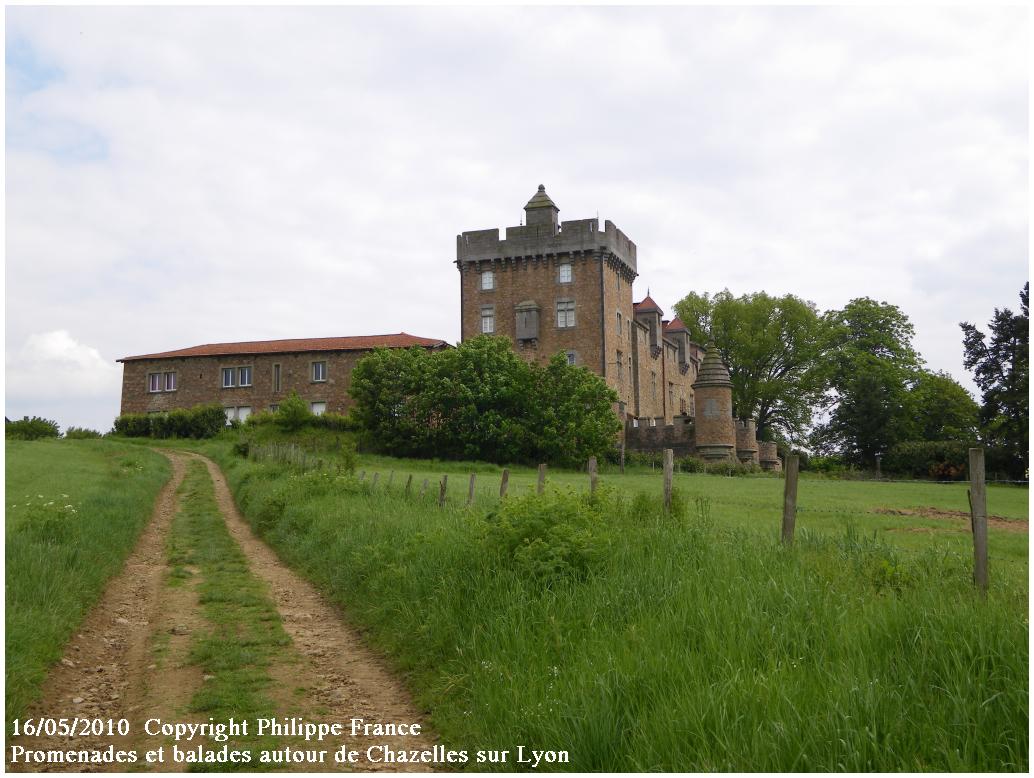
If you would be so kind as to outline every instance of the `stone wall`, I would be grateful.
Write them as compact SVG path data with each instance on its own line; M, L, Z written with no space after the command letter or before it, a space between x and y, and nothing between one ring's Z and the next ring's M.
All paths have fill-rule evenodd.
M123 362L122 413L145 413L192 407L199 404L218 403L225 407L249 407L252 412L259 412L283 401L293 389L307 402L325 402L327 412L345 413L353 404L348 392L355 363L369 352L365 351L311 351L295 353L227 356L208 356L131 360ZM222 388L222 368L238 368L242 366L252 366L252 386ZM176 372L176 390L150 393L148 375L154 372ZM312 362L323 361L327 362L326 381L316 382L312 380ZM273 388L274 364L281 365L281 383L279 392Z

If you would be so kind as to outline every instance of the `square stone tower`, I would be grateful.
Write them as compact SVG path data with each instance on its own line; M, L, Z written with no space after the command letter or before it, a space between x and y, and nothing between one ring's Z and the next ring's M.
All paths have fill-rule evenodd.
M504 336L513 341L516 351L529 360L545 361L558 352L564 352L571 363L584 366L606 379L626 403L630 402L632 382L626 358L632 354L630 322L634 319L632 283L636 277L636 246L608 219L601 230L598 218L559 222L559 210L542 185L525 206L525 225L506 228L502 238L498 229L467 231L457 237L457 264L461 279L461 339L466 340L482 333Z

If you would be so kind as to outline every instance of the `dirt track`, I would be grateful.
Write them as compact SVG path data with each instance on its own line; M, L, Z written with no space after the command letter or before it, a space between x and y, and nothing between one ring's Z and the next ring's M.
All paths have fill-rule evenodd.
M64 658L52 670L44 685L42 699L25 717L128 719L132 727L128 737L20 737L8 741L7 760L12 744L34 749L132 749L142 753L171 741L143 735L144 721L156 717L168 722L208 721L187 711L191 698L203 682L200 669L186 662L193 632L206 624L192 587L165 586L169 568L165 546L171 523L179 508L177 493L192 454L162 451L172 462L172 477L159 494L152 517L121 573L110 581L101 599L70 643ZM309 721L347 724L355 717L370 723L423 723L403 687L312 585L284 566L270 549L255 537L237 510L221 472L212 461L203 459L214 482L216 499L231 534L247 558L252 573L265 583L292 642L270 669L275 683L268 695L277 703L276 718L300 716ZM335 738L306 747L333 750L342 743L363 753L368 745L385 744L395 749L430 749L433 744L432 736L378 737ZM9 770L124 771L132 765L7 765ZM420 770L420 766L363 762L350 768L371 771ZM168 763L150 766L155 770L181 771L185 766ZM301 764L297 770L346 768Z

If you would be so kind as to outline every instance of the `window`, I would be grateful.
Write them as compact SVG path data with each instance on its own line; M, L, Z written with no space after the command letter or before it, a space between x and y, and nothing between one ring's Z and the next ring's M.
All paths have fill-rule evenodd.
M617 353L616 366L617 364L617 379L620 383L623 379L624 365L623 354L620 350Z
M632 424L633 428L638 428L639 426L639 419L637 418L633 418L632 420Z
M222 368L222 388L229 388L235 386L235 368Z
M251 406L239 406L237 407L225 407L224 410L227 426L234 420L242 422L246 420L251 413Z
M657 400L657 382L656 380L657 376L655 371L651 371L651 396L653 400Z
M277 392L281 391L281 364L277 363L273 365L273 391Z
M243 366L238 369L238 379L239 377L238 385L241 387L250 387L252 384L252 366Z
M674 384L669 382L668 391L668 395L669 407L674 408Z
M494 333L494 306L483 306L481 309L481 333L490 334Z
M310 407L311 412L315 415L323 415L326 411L326 402L322 401L318 402L311 402Z
M620 311L616 312L617 328L617 334L619 339L622 337L623 333L622 316Z
M557 309L557 328L569 328L575 326L575 304L573 300L561 300L556 303Z
M571 283L573 279L572 265L569 263L564 263L559 265L558 270L558 283Z
M313 382L325 382L327 379L327 365L326 361L319 361L311 363L311 373Z
M176 372L156 372L148 374L148 392L155 393L166 391L176 391Z
M271 404L269 407L270 412L275 413L279 410L279 404Z
M566 352L567 364L570 365L577 365L577 354L574 350Z
M494 270L485 270L481 272L481 290L494 290Z

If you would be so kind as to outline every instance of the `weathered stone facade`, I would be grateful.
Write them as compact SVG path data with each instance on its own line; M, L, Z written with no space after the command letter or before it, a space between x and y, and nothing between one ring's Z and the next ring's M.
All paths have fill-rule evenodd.
M400 347L421 346L438 350L448 345L443 341L401 334L397 335L213 344L164 353L123 358L122 413L153 413L211 403L220 403L231 417L242 418L252 413L274 408L294 391L319 412L344 413L353 405L349 392L352 371L357 361L377 346ZM226 370L232 371L232 380L226 381ZM158 376L157 389L153 376Z
M754 422L733 419L730 375L715 351L705 357L704 348L690 340L688 329L676 318L670 321L649 295L635 304L632 287L637 274L637 246L608 219L601 228L598 218L559 222L559 209L541 186L525 207L525 225L507 228L467 231L457 236L456 264L460 274L462 340L484 333L507 337L526 359L542 362L560 352L604 378L619 397L618 413L625 419L625 447L634 450L674 449L677 454L693 454L712 461L760 462Z
M506 228L502 239L498 229L467 231L457 237L457 258L461 287L461 339L466 340L482 333L506 336L526 359L542 362L560 352L604 378L620 397L619 414L649 424L669 424L692 406L692 386L700 349L689 344L685 328L662 319L663 312L649 298L634 304L632 284L637 275L636 246L610 220L601 227L597 218L558 222L559 210L541 187L525 207L526 225ZM667 326L676 325L674 337L669 337Z

